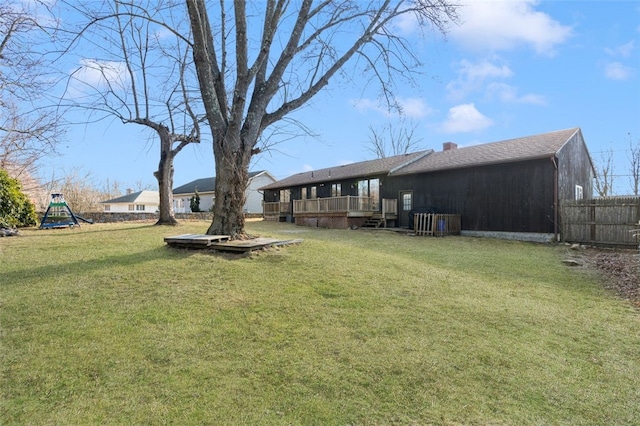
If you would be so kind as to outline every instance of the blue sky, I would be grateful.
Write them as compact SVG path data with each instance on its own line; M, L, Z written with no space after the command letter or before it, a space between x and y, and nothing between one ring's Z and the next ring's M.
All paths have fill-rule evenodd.
M403 106L405 117L389 113L375 96L377 92L359 86L359 82L336 79L306 107L291 116L312 130L314 136L301 136L280 143L254 159L252 170L266 170L279 179L300 172L371 159L373 155L369 149L370 127L379 130L387 124L400 129L403 122L414 128L419 148L441 150L443 142L454 141L461 147L580 126L593 159L597 164L605 152L614 151L615 193L629 193L628 149L630 137L635 144L640 140L640 1L527 1L474 1L460 9L461 24L451 28L445 39L438 34L428 33L426 37L417 37L411 22L401 22L397 28L412 40L425 66L415 85L400 85L396 93ZM46 161L43 174L78 169L89 172L96 182L117 181L128 187L141 182L155 187L153 172L157 169L158 147L140 127L108 120L89 126L77 126L70 131L60 149L61 155ZM175 160L174 187L215 173L210 141L184 148Z

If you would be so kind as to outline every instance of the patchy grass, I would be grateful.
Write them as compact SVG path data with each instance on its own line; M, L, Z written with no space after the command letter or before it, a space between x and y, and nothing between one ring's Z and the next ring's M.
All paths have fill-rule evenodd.
M516 242L457 237L438 238L414 237L388 232L313 229L266 222L248 222L248 232L267 237L304 238L303 244L242 256L217 256L210 253L167 248L163 236L205 232L208 222L185 222L175 229L144 224L98 224L75 229L21 231L22 236L0 239L0 424L172 423L179 424L429 424L635 424L640 416L640 321L638 311L604 291L595 276L561 265L562 248Z

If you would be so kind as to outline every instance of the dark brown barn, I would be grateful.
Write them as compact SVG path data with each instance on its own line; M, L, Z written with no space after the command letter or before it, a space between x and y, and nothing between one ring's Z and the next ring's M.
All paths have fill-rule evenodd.
M302 225L345 228L354 225L361 226L368 222L404 227L408 225L411 212L432 211L461 215L462 230L479 231L557 234L561 218L558 211L559 201L563 199L591 198L594 173L594 168L580 129L573 128L531 136L460 148L450 142L445 143L442 152L424 151L297 174L264 187L265 219L293 220Z

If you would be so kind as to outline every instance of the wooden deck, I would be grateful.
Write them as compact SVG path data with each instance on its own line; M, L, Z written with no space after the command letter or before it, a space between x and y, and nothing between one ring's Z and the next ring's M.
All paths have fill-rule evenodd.
M165 237L164 240L169 246L182 248L199 249L210 249L222 251L245 252L261 249L268 247L280 246L300 243L304 240L299 239L291 240L282 240L270 238L254 238L247 240L230 240L230 236L224 235L185 234L184 234L179 236Z

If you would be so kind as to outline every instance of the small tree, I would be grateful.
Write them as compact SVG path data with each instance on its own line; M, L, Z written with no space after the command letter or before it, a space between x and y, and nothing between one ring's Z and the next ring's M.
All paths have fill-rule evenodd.
M614 180L613 159L613 152L610 148L608 151L603 151L601 154L601 162L596 166L595 187L598 196L605 197L612 195L612 192Z
M630 151L629 149L630 172L630 178L632 189L634 195L639 195L640 189L640 138L634 146L631 135L629 133L629 143Z
M0 227L20 227L36 225L37 219L34 206L25 194L22 192L20 184L17 179L11 177L4 169L0 169Z
M402 155L419 149L419 144L422 140L416 138L415 133L418 125L414 123L409 126L402 122L400 126L396 127L391 124L387 124L377 129L372 126L368 126L370 131L368 149L375 154L377 158L384 158L388 156Z
M196 188L194 196L190 198L190 208L192 212L199 212L201 211L200 206L200 197L198 192Z

